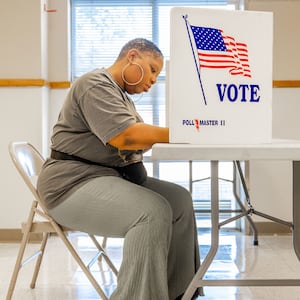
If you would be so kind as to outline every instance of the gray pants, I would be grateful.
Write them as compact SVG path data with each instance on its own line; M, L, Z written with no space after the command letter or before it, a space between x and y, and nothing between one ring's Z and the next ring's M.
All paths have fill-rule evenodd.
M173 300L184 292L199 266L199 252L195 222L191 196L189 192L181 186L168 182L148 177L147 181L141 186L137 185L118 177L108 176L92 179L73 193L62 203L49 212L56 221L62 225L100 236L115 237L125 237L122 263L119 271L117 288L111 296L110 300Z

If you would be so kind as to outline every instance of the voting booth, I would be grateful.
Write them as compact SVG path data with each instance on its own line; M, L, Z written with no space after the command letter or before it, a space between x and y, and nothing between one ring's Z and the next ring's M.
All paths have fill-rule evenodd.
M171 24L168 99L168 119L170 130L170 143L210 144L231 144L270 143L272 136L272 62L273 40L273 17L271 12L234 11L184 7L174 7L171 11Z

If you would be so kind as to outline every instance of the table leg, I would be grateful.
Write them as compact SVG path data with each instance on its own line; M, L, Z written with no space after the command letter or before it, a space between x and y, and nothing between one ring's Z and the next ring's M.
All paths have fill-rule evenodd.
M190 300L199 286L199 283L203 278L207 270L211 264L218 250L219 244L219 196L218 169L219 165L218 161L211 161L211 246L209 251L197 272L188 287L182 299L183 300Z
M300 161L293 161L293 239L294 249L297 256L300 261L300 219L299 221L300 215Z

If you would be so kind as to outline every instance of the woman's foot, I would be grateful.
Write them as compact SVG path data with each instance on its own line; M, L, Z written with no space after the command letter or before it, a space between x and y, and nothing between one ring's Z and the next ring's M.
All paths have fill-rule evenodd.
M194 294L191 300L193 300L198 299L196 298L200 295L198 289L197 289ZM177 296L175 300L181 300L184 294L179 295L178 298Z

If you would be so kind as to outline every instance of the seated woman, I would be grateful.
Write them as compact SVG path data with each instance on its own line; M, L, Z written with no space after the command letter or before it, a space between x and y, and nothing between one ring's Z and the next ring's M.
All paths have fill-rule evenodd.
M38 180L38 191L53 218L61 225L99 236L124 238L123 258L118 277L117 286L109 299L116 300L155 300L180 299L199 266L199 254L196 228L191 196L189 192L181 186L154 178L148 177L143 164L143 154L155 143L169 143L169 129L144 123L129 95L147 92L155 82L163 66L163 55L156 45L145 39L138 38L130 41L122 48L115 62L108 68L95 69L79 78L71 87L53 130L51 141L51 157L46 160Z

